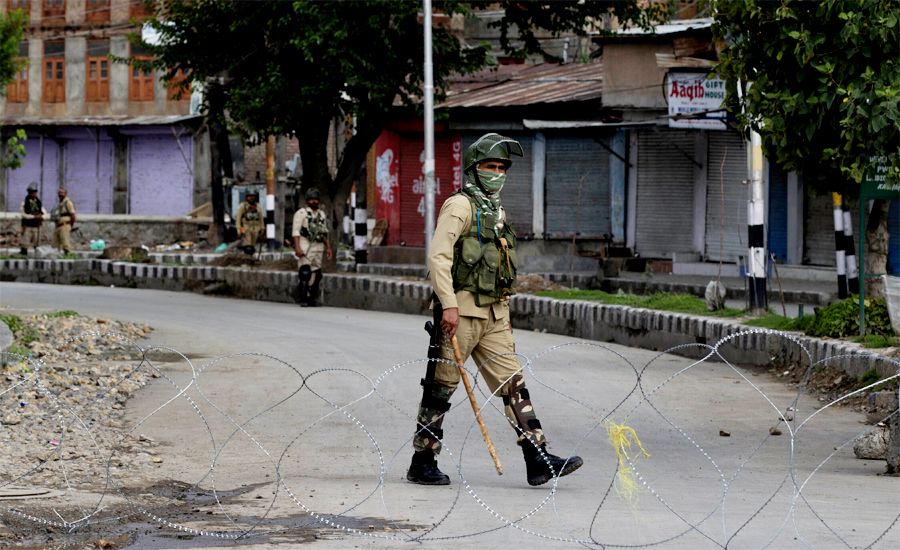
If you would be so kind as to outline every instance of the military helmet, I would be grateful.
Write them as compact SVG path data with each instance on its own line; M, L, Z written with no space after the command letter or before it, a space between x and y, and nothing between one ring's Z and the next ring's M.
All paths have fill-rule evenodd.
M38 191L38 187L36 184L32 183L27 188L27 192L29 193L36 192Z
M320 193L318 189L313 187L307 190L305 196L306 200L316 199L317 200L321 200L321 198Z
M503 162L508 169L512 165L511 155L523 156L523 150L520 144L513 139L501 136L495 133L490 133L484 135L467 148L464 160L464 172L469 172L475 170L480 163L490 160L495 160Z
M259 189L253 188L248 188L248 189L246 193L246 197L252 196L256 196L258 200L260 194L258 190Z

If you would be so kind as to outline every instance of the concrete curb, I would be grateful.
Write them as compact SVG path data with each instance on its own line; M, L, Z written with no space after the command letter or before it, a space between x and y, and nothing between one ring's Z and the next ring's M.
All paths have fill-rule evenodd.
M811 362L802 351L801 344L809 351L813 363L829 358L845 356L828 363L857 378L874 367L883 378L895 374L898 367L857 346L840 341L822 340L798 335L784 336L759 331L732 321L706 317L573 300L565 300L517 294L511 298L510 308L513 325L520 330L540 330L580 338L659 350L682 346L671 353L696 358L704 357L713 351L709 347L727 338L715 351L724 359L737 364L785 368L807 368ZM192 292L277 302L292 303L299 276L295 272L257 271L241 268L141 264L93 259L85 260L0 260L0 281L61 284L93 284ZM427 315L432 288L428 283L350 274L326 274L323 279L323 303L329 306Z

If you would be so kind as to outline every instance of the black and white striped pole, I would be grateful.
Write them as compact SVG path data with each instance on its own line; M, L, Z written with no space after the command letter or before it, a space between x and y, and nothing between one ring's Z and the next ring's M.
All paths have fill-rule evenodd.
M847 277L846 273L847 261L845 251L845 244L844 221L842 206L842 196L838 193L833 193L833 213L835 237L835 244L836 264L838 284L838 297L842 300L848 296L847 291Z
M748 203L748 232L749 250L747 267L749 302L751 313L759 315L767 313L767 293L766 289L767 263L764 226L765 222L765 192L763 178L763 158L760 135L751 130L748 151L748 164L751 188L750 199Z
M360 189L359 183L357 188L354 212L354 219L355 229L354 240L355 264L363 264L367 263L367 238L368 234L367 221L366 188ZM363 177L359 181L365 181Z
M274 167L275 135L267 137L266 146L266 231L267 249L271 251L278 248L275 232L275 182Z
M847 285L849 294L854 295L859 295L859 280L857 262L855 255L855 245L853 237L853 226L851 214L848 204L842 203L843 219L844 245L846 264Z

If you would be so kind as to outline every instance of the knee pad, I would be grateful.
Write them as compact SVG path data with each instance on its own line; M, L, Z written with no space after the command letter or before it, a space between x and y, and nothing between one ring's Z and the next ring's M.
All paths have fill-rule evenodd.
M312 271L310 265L304 265L299 267L299 278L300 282L309 282L312 275Z

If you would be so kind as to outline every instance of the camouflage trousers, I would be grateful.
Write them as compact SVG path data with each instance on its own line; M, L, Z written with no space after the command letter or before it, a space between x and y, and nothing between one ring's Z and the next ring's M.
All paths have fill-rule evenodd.
M506 415L519 437L517 442L521 445L526 438L538 445L546 442L540 423L537 418L521 372L521 366L515 355L495 355L515 352L515 346L507 318L496 319L492 310L488 319L461 317L457 332L458 343L464 360L471 356L479 368L478 376L482 378L491 392L503 399ZM417 432L412 443L417 451L431 449L437 454L441 451L442 428L443 418L451 397L459 383L460 375L454 359L452 347L447 341L441 348L441 358L449 362L442 361L437 364L434 383L426 386L417 420ZM430 429L423 431L422 425Z

